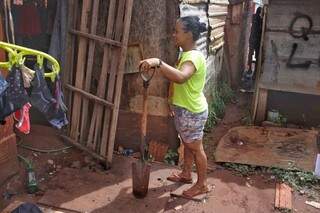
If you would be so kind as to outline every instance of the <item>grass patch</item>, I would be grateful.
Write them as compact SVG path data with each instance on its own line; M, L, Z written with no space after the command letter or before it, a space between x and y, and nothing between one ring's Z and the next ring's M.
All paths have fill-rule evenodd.
M288 170L277 168L272 168L257 166L246 165L242 164L228 163L224 163L223 166L229 170L234 171L238 174L242 176L247 176L262 173L264 173L272 175L278 180L282 182L284 182L288 184L294 189L298 191L304 190L305 189L309 189L313 188L318 190L318 188L320 185L320 179L315 176L312 172L308 172L300 171L293 167Z
M208 108L209 112L207 122L204 130L205 132L209 132L218 122L220 120L224 117L226 105L230 103L234 100L235 96L234 92L225 82L221 82L223 83L220 83L212 89L212 94L211 92L212 100L209 104Z
M177 164L179 160L179 154L177 153L178 152L171 149L169 149L166 154L164 160L165 163L171 165L177 165Z

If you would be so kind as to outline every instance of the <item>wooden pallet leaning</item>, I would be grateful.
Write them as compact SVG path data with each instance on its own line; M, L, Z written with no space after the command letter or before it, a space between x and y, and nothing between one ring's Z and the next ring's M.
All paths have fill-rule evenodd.
M74 58L75 50L74 45L75 47L75 37L70 34L67 35L66 50L66 62L68 62L69 63L65 63L65 70L63 73L63 82L70 82L73 77L74 63L75 59ZM77 0L70 0L68 6L68 12L69 16L67 25L68 29L74 29L76 26L77 13L76 12L78 8L79 5ZM67 101L67 106L72 106L72 92L66 88L64 88L65 97ZM68 117L68 120L71 120L71 113L67 113ZM69 133L70 131L70 124L68 127Z
M111 119L111 111L107 109L105 109L105 116L103 122L102 141L101 140L100 154L104 156L107 152L107 145L108 141L107 140L110 135L109 131ZM111 71L110 76L108 82L108 86L109 88L107 94L107 100L112 100L114 96L118 96L115 93L115 86L117 82L116 81L117 74L118 74L118 78L121 78L118 71L116 74L115 70L120 68L115 64L112 64L111 67ZM124 11L125 13L125 9L122 5L120 8L119 6L119 8L118 14L120 19L123 15ZM116 32L120 32L120 29L124 27L121 23L117 23L118 30L117 28ZM117 54L113 54L113 56L112 60L116 59L116 57L123 57L120 52ZM120 35L119 34L117 35L116 33L116 39L118 39ZM120 96L121 92L117 94ZM124 68L125 67L121 68L123 70ZM121 84L122 86L122 82L121 80Z
M87 150L91 150L106 159L109 164L112 162L112 157L114 146L115 134L117 123L125 62L133 4L133 0L109 0L109 7L105 37L96 35L99 9L99 0L92 1L82 1L82 8L79 32L75 27L76 17L74 23L69 25L73 27L70 31L71 34L79 37L79 44L77 50L77 61L76 70L69 66L70 72L74 72L72 77L71 73L65 88L73 93L73 100L70 98L72 105L71 109L72 114L71 119L70 137L67 137L72 141L79 144ZM92 93L91 89L96 42L103 43L103 55L102 66L99 78L97 92ZM68 59L75 58L73 53L70 50ZM89 28L87 27L89 23L89 15L91 15L91 24ZM89 104L89 101L94 101L93 105ZM89 105L94 107L90 111ZM72 42L70 42L68 46L72 46Z
M103 108L101 105L95 104L94 107L91 122L88 139L89 145L92 149L97 150L97 142L99 134L101 131L101 121L103 114ZM107 85L108 75L108 71L113 73L113 70L108 70L110 66L110 57L113 57L111 53L112 50L110 46L105 46L104 49L103 59L101 72L98 85L97 96L105 99L105 93ZM116 21L119 20L119 13L115 21L114 17L116 9L116 0L111 0L110 3L108 22L107 26L106 35L107 38L111 38L114 33L116 34L114 40L117 40L119 33L113 31L114 28L118 29L116 25ZM123 1L122 0L117 7L120 8ZM108 86L108 91L110 88Z
M110 124L111 124L109 132L110 132L108 139L107 165L112 163L113 154L116 130L118 119L119 107L121 98L120 94L121 94L125 65L125 61L127 50L127 45L129 38L129 31L131 20L133 4L133 0L128 0L126 5L125 12L124 24L123 28L129 30L125 30L123 35L122 42L122 48L120 54L120 56L123 60L120 61L118 68L119 69L117 78L116 82L115 95L114 104L115 102L115 107L113 111Z

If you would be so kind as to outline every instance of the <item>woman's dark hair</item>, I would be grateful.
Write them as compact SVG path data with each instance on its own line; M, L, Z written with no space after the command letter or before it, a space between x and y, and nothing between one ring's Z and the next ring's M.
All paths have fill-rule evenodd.
M205 23L201 23L200 20L200 18L196 16L185 16L178 19L180 20L184 27L184 31L187 32L191 32L193 36L193 40L195 41L199 39L200 35L200 33L207 31L207 28Z

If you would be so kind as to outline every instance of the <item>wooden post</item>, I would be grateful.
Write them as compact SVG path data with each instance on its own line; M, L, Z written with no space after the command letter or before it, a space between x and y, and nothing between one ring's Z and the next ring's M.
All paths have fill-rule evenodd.
M269 90L260 88L259 91L258 105L257 110L256 118L255 123L259 124L265 120L265 119L267 104L268 91Z
M66 61L65 66L66 70L63 73L63 80L64 84L67 84L71 82L73 78L74 66L74 62L75 42L75 38L71 34L67 34L66 51ZM68 6L68 12L69 16L67 25L68 29L73 28L75 28L77 16L78 2L78 0L70 0ZM70 91L64 90L64 95L65 93L67 104L68 102L68 107L72 107L72 92ZM68 113L68 119L71 120L71 113ZM70 133L70 126L68 126L69 131Z
M252 109L253 107L252 114L252 121L255 121L256 117L256 113L258 105L259 90L259 86L258 88L262 67L262 63L264 42L265 38L266 26L267 10L267 6L264 6L264 12L263 21L262 34L260 44L259 56L257 70L255 84L255 91L253 96Z

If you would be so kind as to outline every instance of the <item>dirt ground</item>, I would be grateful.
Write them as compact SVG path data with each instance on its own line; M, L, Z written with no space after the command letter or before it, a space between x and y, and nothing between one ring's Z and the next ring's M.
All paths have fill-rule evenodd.
M275 180L268 175L258 175L247 177L239 176L214 163L214 150L219 140L230 128L243 124L247 115L246 109L248 98L244 95L238 102L227 106L225 117L210 133L206 134L205 147L209 160L209 166L208 183L215 187L209 194L206 202L202 203L181 199L170 199L170 191L174 191L179 188L189 186L176 184L166 181L166 177L178 168L160 163L153 163L150 179L150 185L148 195L145 199L136 199L132 194L131 164L137 159L116 155L112 169L107 171L90 157L75 148L53 154L43 154L19 148L19 154L32 160L35 168L41 191L34 195L27 194L25 187L25 173L24 166L20 162L20 172L0 188L0 211L15 200L38 202L83 212L184 212L188 213L201 212L251 213L278 212L274 209L275 189ZM58 137L55 130L48 127L34 125L30 135L23 137L21 143L42 149L57 149L67 146ZM309 213L320 211L305 204L307 197L295 192L293 198L294 212Z

